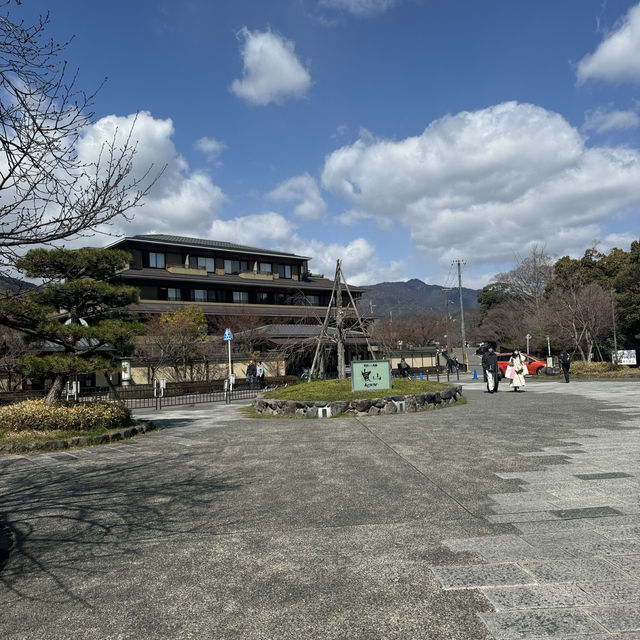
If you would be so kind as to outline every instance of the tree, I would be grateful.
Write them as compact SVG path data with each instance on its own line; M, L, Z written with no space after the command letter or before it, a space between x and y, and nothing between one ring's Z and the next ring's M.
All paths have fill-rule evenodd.
M193 370L194 365L205 362L209 353L206 318L201 308L195 304L172 312L163 313L149 319L147 326L147 334L136 344L136 355L152 369L154 379L158 369L168 367L172 368L174 381L194 380Z
M49 404L58 398L65 383L71 375L79 373L113 373L118 369L120 357L131 354L133 337L146 331L135 315L126 310L127 305L138 302L137 288L116 284L117 272L129 264L130 256L127 252L104 249L82 249L78 250L58 249L33 249L17 262L17 268L30 278L46 279L49 283L18 297L0 299L0 324L22 332L30 344L38 349L38 353L21 357L21 366L25 375L54 377L54 381L46 400Z
M94 115L91 110L95 93L87 94L76 88L76 76L69 78L67 63L61 57L69 43L56 43L46 38L48 15L34 25L26 25L7 16L0 16L0 240L0 266L13 265L23 247L49 243L83 233L126 213L139 204L154 182L148 179L151 168L140 177L133 177L133 163L136 147L130 130L121 145L114 138L105 142L96 161L83 161L77 153L77 143L85 127L91 124Z

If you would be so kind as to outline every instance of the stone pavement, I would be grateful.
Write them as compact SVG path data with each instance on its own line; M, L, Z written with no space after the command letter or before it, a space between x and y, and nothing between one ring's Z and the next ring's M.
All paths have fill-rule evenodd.
M242 638L292 638L569 639L640 638L640 487L637 471L640 454L639 382L561 382L531 379L526 393L485 394L480 383L464 382L468 405L426 413L352 419L310 420L246 419L236 406L212 405L148 413L162 429L128 442L64 452L0 458L0 517L16 534L16 547L0 576L0 638L8 640Z

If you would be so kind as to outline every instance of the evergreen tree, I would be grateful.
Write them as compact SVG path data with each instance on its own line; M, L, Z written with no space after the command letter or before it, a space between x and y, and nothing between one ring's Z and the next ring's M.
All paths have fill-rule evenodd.
M57 399L70 376L80 373L103 373L108 374L117 371L120 357L131 354L133 337L145 333L145 327L125 308L138 300L138 289L117 283L117 272L129 265L130 256L127 252L104 249L33 249L17 262L18 269L28 277L44 280L45 284L18 297L0 299L0 324L22 331L29 345L35 346L38 353L21 357L21 369L26 376L53 377L53 384L47 397L48 404Z

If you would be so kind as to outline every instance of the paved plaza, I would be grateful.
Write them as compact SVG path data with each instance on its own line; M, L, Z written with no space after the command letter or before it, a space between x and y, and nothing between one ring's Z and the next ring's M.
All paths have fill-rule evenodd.
M157 423L160 430L126 442L66 452L0 457L0 520L15 532L16 546L0 574L0 636L3 640L140 639L453 639L640 639L640 381L563 382L531 379L525 393L486 394L480 382L463 381L467 405L424 413L323 420L248 419L237 405L209 405L138 414Z

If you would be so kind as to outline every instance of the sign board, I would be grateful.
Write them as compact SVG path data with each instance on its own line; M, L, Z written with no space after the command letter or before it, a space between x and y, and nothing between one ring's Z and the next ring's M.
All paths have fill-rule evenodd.
M624 365L637 365L636 350L617 350L617 364Z
M352 372L351 376L352 386L352 391L366 391L391 388L391 365L389 360L377 360L365 361L351 361Z
M131 363L127 360L123 360L121 364L121 377L122 381L131 381Z
M223 336L223 340L226 341L231 341L233 338L232 334L229 328L226 328L226 329Z

